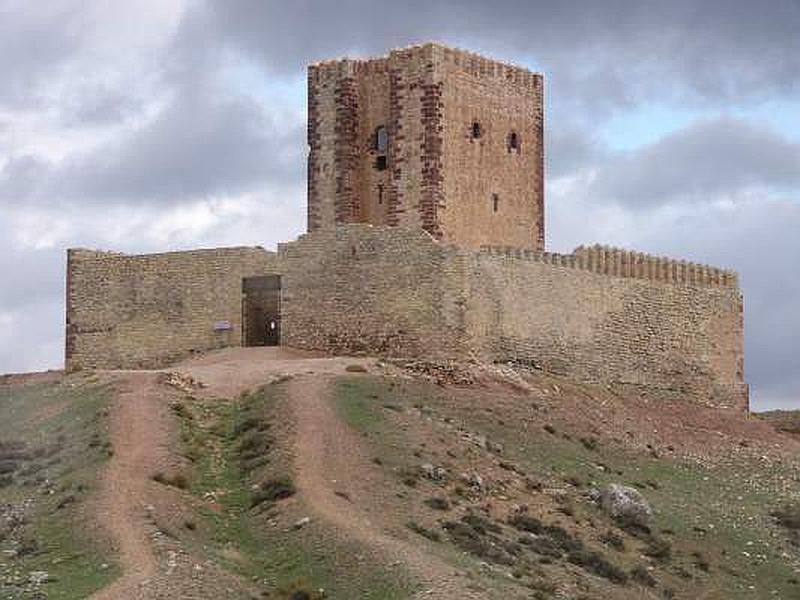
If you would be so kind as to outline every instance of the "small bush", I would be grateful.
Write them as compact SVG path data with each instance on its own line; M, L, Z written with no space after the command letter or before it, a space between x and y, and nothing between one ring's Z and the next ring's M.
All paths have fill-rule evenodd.
M621 536L616 533L612 531L608 531L600 537L600 541L612 548L619 551L625 551L625 544L624 540Z
M70 505L76 502L77 499L75 495L72 494L68 494L59 501L56 505L56 510L60 510L65 508Z
M262 425L262 420L252 416L248 416L237 422L235 426L234 425L233 435L238 438L243 434L254 429L260 429Z
M548 433L552 435L556 435L556 430L552 425L548 424L547 424L542 428Z
M314 590L310 585L301 580L299 580L282 589L279 597L285 600L321 600L324 596L324 594Z
M15 472L19 465L18 461L13 459L4 459L0 461L0 475L11 473Z
M367 373L367 368L362 365L358 364L352 364L346 366L345 371L352 373Z
M705 557L702 552L697 551L692 553L694 561L694 566L700 570L704 572L710 572L710 564Z
M580 440L581 444L588 450L593 451L597 450L599 443L597 439L593 437L581 437Z
M518 530L538 534L543 531L543 524L539 519L526 515L513 515L508 521L510 525Z
M616 584L625 584L628 580L628 575L623 571L611 563L600 553L584 549L580 549L569 553L568 558L569 562L579 566L591 573L604 578Z
M406 524L410 530L430 540L430 541L439 542L441 541L441 536L438 532L424 527L414 522L410 522Z
M527 547L532 551L544 557L555 558L560 558L563 554L563 552L557 544L550 538L542 536L529 535L531 536L523 536L518 539L518 543Z
M442 527L448 532L453 543L463 551L490 562L507 566L515 563L515 557L505 548L500 546L495 539L486 536L462 520L462 522L445 522Z
M630 577L634 582L647 587L654 587L657 583L655 579L645 567L641 565L638 565L630 571Z
M583 542L579 539L573 536L564 529L558 526L544 526L543 533L549 537L563 550L568 553L578 552L584 550Z
M496 523L479 515L473 514L469 514L462 517L462 521L470 526L481 535L485 535L487 532L498 533L502 533L502 528Z
M431 508L435 510L439 510L444 511L450 509L450 504L448 500L444 498L436 497L432 497L425 500L424 504Z
M180 489L185 490L189 488L189 481L184 475L179 473L174 475L166 475L162 472L157 472L152 478L155 482Z
M671 560L672 550L670 542L662 538L652 537L643 551L643 554L660 562L668 562Z
M785 505L772 512L772 516L777 520L778 524L787 529L796 531L800 531L800 505Z
M274 479L264 482L255 490L251 496L251 508L259 505L265 502L274 502L288 498L292 496L296 493L296 489L292 481L287 478L281 478L279 479Z

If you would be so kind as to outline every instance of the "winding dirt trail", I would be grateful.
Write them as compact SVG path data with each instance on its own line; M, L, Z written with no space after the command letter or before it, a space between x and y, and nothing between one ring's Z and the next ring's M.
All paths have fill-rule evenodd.
M341 421L333 406L331 395L333 377L345 373L348 365L373 366L371 359L328 358L281 349L240 349L208 354L168 369L191 377L202 386L195 392L208 398L232 398L275 377L291 375L290 398L296 422L295 467L298 490L313 516L330 525L344 536L364 544L378 559L377 564L406 566L424 587L416 597L437 600L479 600L487 597L466 587L468 582L458 575L455 568L411 543L392 535L391 527L402 529L402 524L392 523L380 494L387 489L381 470L373 464L358 434ZM168 404L170 390L158 382L163 371L112 372L117 392L109 421L114 454L103 473L95 510L100 523L114 539L124 574L108 587L92 596L92 600L143 600L147 599L233 597L213 591L207 582L176 581L194 577L175 573L168 583L152 538L156 530L147 510L166 511L165 505L180 503L180 495L152 482L152 474L175 467L173 420ZM217 577L224 579L227 575L219 572Z
M349 538L359 541L380 555L384 564L404 565L422 581L423 589L415 597L434 599L477 599L487 597L469 589L454 568L416 546L391 535L385 513L387 507L375 501L387 487L382 474L367 454L358 435L340 419L331 403L330 377L311 375L295 379L290 382L290 395L297 422L297 431L295 445L295 474L298 490L317 517L331 525Z
M157 374L143 372L121 375L117 381L117 393L110 417L110 434L115 452L103 473L96 510L100 522L114 539L124 574L110 586L92 596L92 600L112 600L144 598L146 593L144 587L156 575L157 567L150 540L146 509L151 475L169 463L170 417L157 381Z

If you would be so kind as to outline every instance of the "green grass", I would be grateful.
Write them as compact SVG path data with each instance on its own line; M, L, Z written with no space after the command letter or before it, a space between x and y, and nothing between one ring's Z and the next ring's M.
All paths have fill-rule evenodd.
M252 470L242 467L252 463L242 460L242 452L247 452L253 444L248 442L243 450L242 440L253 436L261 428L268 432L286 426L287 405L284 386L271 385L232 401L216 401L200 405L198 400L190 407L204 418L182 418L184 440L198 455L193 473L191 490L197 497L224 490L217 498L219 510L205 510L199 515L205 525L196 529L204 535L203 544L217 562L230 571L262 584L266 590L283 590L283 597L288 597L288 591L299 582L307 589L324 589L326 598L348 600L354 598L381 600L399 600L411 597L413 589L402 569L387 570L363 558L369 554L364 547L337 538L335 533L314 521L299 530L283 527L268 528L264 513L276 514L283 510L284 499L260 502L254 507L252 486L257 483L280 482L283 490L291 486L289 456L285 448L270 443L266 462Z
M52 579L42 587L47 598L67 600L85 598L108 584L121 574L112 553L109 541L101 534L86 527L85 501L96 487L99 471L112 451L108 438L106 418L110 400L110 390L93 378L72 377L61 383L0 385L0 440L7 442L23 442L30 455L20 466L11 485L0 489L0 502L16 505L32 500L24 527L0 542L2 550L13 550L23 538L33 551L20 556L7 555L0 570L0 582L14 580L14 574L25 581L31 571L47 571ZM14 597L25 598L38 597L28 588Z
M560 431L558 427L546 429L546 416L539 425L524 430L516 424L498 419L497 411L487 412L482 407L491 406L490 399L477 410L471 407L475 397L424 382L410 381L398 385L395 381L367 377L343 378L339 380L336 393L341 416L353 427L363 433L383 464L398 465L414 461L403 435L387 421L386 405L401 411L417 407L435 419L448 418L503 445L503 456L532 478L561 486L566 480L578 483L580 489L614 482L639 486L655 509L654 531L667 532L673 555L662 566L662 579L682 594L700 590L720 598L800 597L800 587L790 562L780 556L787 546L771 512L800 494L800 485L792 465L776 464L769 466L756 462L707 468L695 463L630 451L611 441L593 439L588 444L578 432ZM645 549L645 542L637 542L625 559L633 569L635 555ZM704 557L703 569L698 568L693 553L701 552Z

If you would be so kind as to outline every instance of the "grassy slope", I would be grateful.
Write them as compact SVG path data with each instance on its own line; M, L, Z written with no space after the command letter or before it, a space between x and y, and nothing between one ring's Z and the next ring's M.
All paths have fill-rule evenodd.
M322 524L313 521L300 529L293 529L291 525L307 514L296 497L260 501L253 506L259 490L256 485L277 481L290 484L289 416L284 385L271 385L232 401L216 400L210 403L192 399L176 410L182 421L184 443L194 462L191 490L197 497L213 501L198 512L198 522L191 524L194 540L190 541L227 569L257 583L258 587L286 599L299 590L325 590L325 598L391 600L409 597L411 587L407 578L400 569L387 570L364 559L365 549L355 543L340 539Z
M106 419L110 398L109 388L92 378L71 377L61 382L0 385L0 438L4 446L2 462L15 468L0 491L0 499L7 513L27 504L25 523L18 527L5 527L0 543L5 554L0 579L3 597L37 598L35 588L26 582L31 571L47 571L52 580L41 587L49 599L82 599L105 585L120 574L110 555L110 545L100 532L87 530L85 523L85 501L96 485L99 471L112 450L108 441Z
M580 426L562 422L552 428L546 412L524 419L505 407L526 405L524 395L508 403L497 402L498 390L443 388L423 381L354 376L338 380L336 402L344 420L364 435L365 443L384 470L390 485L372 500L386 503L387 519L417 527L406 531L406 537L441 558L496 598L554 598L559 589L576 598L800 598L800 584L792 567L800 558L770 514L779 505L797 501L800 491L795 464L757 461L709 468L698 464L634 451L618 440L585 437ZM173 532L196 556L205 556L278 598L289 598L295 590L325 590L325 598L408 599L415 589L405 571L382 564L365 549L316 520L297 530L291 524L310 513L297 496L270 500L268 482L291 486L291 413L284 384L275 384L233 400L204 401L189 397L174 410L182 425L184 449L194 464L187 476L195 510L185 523L173 523ZM0 567L3 597L34 598L35 589L25 583L31 571L46 570L55 580L43 586L48 598L84 598L120 574L101 535L84 528L86 503L109 452L106 419L110 396L107 386L90 376L74 376L59 383L0 385L0 465L12 470L0 492L0 502L11 508L33 499L24 526L5 530L0 549L8 551ZM496 557L482 554L488 545L512 546L523 533L508 524L509 506L530 505L531 514L580 542L583 553L546 558L523 549L511 565L493 563ZM585 491L612 481L640 487L656 511L652 537L633 535L608 520L585 496ZM441 525L457 523L464 514L481 514L498 531L473 540L456 537ZM467 471L481 473L487 481L487 491L473 495L457 477ZM446 466L448 481L431 481L419 475L423 463ZM670 557L645 557L654 539L669 546ZM502 450L477 448L464 434L483 435ZM600 540L611 531L624 543L624 550L613 549ZM447 499L449 509L439 511L424 504L429 498ZM626 583L612 581L618 570ZM515 480L531 486L520 489Z
M654 530L658 538L671 546L670 560L649 559L644 563L656 580L655 592L689 598L800 598L800 585L785 552L787 547L769 512L784 501L796 501L800 492L795 465L778 464L765 467L759 462L709 469L694 463L633 452L609 440L582 440L568 431L545 430L545 420L538 427L522 429L519 420L498 410L475 410L474 397L459 399L460 391L418 382L399 384L390 380L348 378L339 382L338 399L342 414L352 426L363 431L389 472L402 473L423 462L442 461L458 468L457 452L451 457L431 450L431 441L444 436L459 437L441 424L454 423L471 432L478 432L503 445L503 460L548 487L558 490L551 496L533 495L531 502L550 503L561 521L575 521L570 524L591 545L603 530L615 529L581 494L589 488L616 481L641 488L656 511ZM628 549L623 552L605 552L611 563L630 570L642 564L641 552L647 549L647 542L618 530ZM405 414L417 415L431 433L427 445L404 431L420 431L416 427L407 428ZM569 569L548 569L542 578L561 584L571 577ZM416 493L416 502L437 489L429 487ZM435 529L442 519L426 521ZM453 486L440 492L453 493ZM482 406L492 406L490 397Z

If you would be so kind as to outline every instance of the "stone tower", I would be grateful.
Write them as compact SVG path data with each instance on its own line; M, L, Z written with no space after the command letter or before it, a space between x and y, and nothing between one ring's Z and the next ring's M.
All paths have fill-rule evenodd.
M544 222L543 75L433 43L390 52L389 56L367 60L342 59L310 65L308 75L308 231L329 228L338 223L364 222L373 224L425 228L434 238L467 247L504 246L544 250Z

